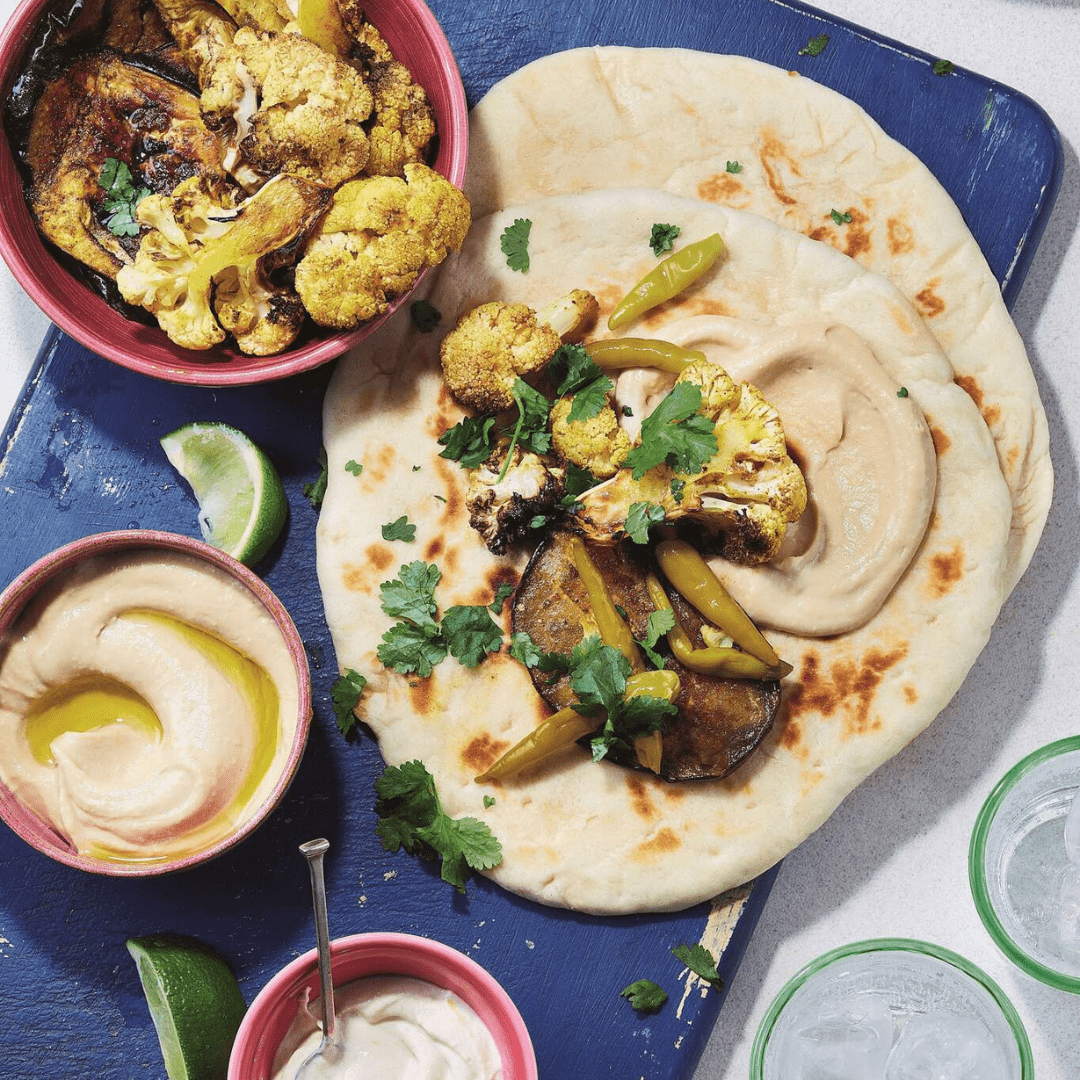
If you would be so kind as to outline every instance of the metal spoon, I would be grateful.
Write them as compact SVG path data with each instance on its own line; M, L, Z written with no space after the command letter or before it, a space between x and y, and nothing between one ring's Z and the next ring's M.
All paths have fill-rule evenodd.
M323 857L329 847L329 841L321 838L301 844L299 849L309 864L316 929L320 979L320 992L323 1005L323 1030L319 1046L302 1064L295 1075L295 1080L308 1080L320 1075L329 1075L330 1070L319 1068L320 1063L332 1067L342 1059L343 1050L336 1036L336 1024L323 865Z

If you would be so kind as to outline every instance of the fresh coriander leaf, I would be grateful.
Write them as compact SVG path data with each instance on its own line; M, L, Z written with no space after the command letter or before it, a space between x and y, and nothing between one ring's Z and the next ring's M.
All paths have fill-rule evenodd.
M940 59L933 64L933 73L938 76L947 76L953 73L954 69L954 65L950 60Z
M631 407L627 405L623 405L621 408L621 412L623 416L628 418L633 417L634 413Z
M655 503L643 502L635 502L630 504L627 515L625 526L628 535L636 544L647 544L649 537L649 528L664 521L666 516L663 507Z
M527 668L531 668L537 665L543 654L541 649L533 642L530 635L522 630L511 633L509 648L510 655L521 663Z
M434 624L429 627L418 626L410 622L400 621L383 634L381 643L377 648L377 656L385 666L402 674L414 672L422 678L428 677L432 671L447 655L447 646Z
M320 509L326 491L328 480L328 471L326 454L324 449L320 449L318 460L320 467L320 473L315 481L302 485L302 494L308 498L312 506L316 510Z
M807 55L813 57L820 55L829 43L830 38L828 34L824 33L810 38L805 46L798 51L798 55Z
M626 997L633 1008L640 1012L652 1013L658 1011L666 1001L668 996L660 986L650 980L640 979L630 984L621 991L620 996Z
M612 746L620 745L628 752L633 752L633 739L660 729L666 716L678 714L677 706L665 699L648 696L634 696L621 699L608 708L606 719L598 734L590 740L593 762L599 761L608 753Z
M674 240L681 234L681 229L678 225L666 224L653 224L649 242L655 256L660 257L663 253L672 251Z
M548 370L556 385L556 395L560 397L574 393L604 373L591 359L582 345L566 343L560 346L553 355L548 364Z
M514 593L516 586L508 582L500 582L497 586L495 596L493 602L487 606L494 614L501 614L506 600Z
M573 396L568 420L572 422L588 420L598 415L605 406L608 392L613 389L614 383L588 356L584 348L580 345L564 344L557 350L549 364L549 369L557 383L556 393L558 397Z
M716 961L710 952L701 943L690 946L682 944L670 950L690 971L719 990L722 989L723 983L718 973Z
M673 499L676 504L680 504L684 498L685 481L674 477L671 481L670 488Z
M423 466L419 465L415 465L413 466L412 467L412 472L417 472L421 470Z
M403 847L406 853L441 859L441 877L463 893L469 870L486 870L498 865L502 858L501 846L485 824L472 817L452 819L443 811L436 791L434 779L421 762L417 760L398 766L388 766L375 783L377 796L376 809L380 819L376 825L376 832L386 850L394 854Z
M529 520L528 527L530 529L537 529L544 528L547 524L549 520L548 515L536 515Z
M441 314L435 307L425 300L413 301L410 307L410 313L413 324L421 333L428 333L434 330L441 320Z
M367 683L367 678L352 669L346 669L332 685L331 694L337 725L343 735L348 735L355 726L356 720L354 710Z
M625 608L618 604L613 604L616 611L624 621L629 621L629 616Z
M407 516L403 515L394 521L383 525L381 529L382 539L389 541L400 540L406 542L411 542L415 541L416 526L408 521Z
M447 503L447 499L442 496L434 493L432 497L438 500L443 503Z
M116 158L106 157L97 183L106 192L103 207L106 228L115 236L136 236L139 231L139 225L135 217L135 210L139 202L151 193L148 187L136 186L130 167Z
M571 462L567 462L564 480L564 489L565 493L561 503L564 508L568 507L576 500L577 496L597 485L599 481L588 469L577 465Z
M897 392L897 396L900 398L906 398L909 396L909 392L906 387L902 386Z
M442 575L437 565L418 561L400 566L397 578L380 584L382 610L393 618L407 619L419 626L434 627L434 616L436 609L434 590Z
M737 174L742 171L742 165L737 161L726 161L726 173Z
M591 635L575 646L570 655L570 672L571 684L577 695L580 703L586 705L599 705L611 710L621 700L626 684L626 679L631 673L630 664L620 650L603 643L599 635Z
M701 388L692 382L676 384L650 415L643 421L639 445L631 450L624 463L633 470L633 479L638 480L649 470L665 462L681 473L699 473L707 460L717 452L718 446L712 422L698 413L701 403Z
M495 805L496 801L495 797L486 794L483 798L483 804L485 809L490 808Z
M493 621L487 607L483 605L455 605L446 610L441 625L443 636L450 652L462 665L470 668L478 666L488 653L495 652L502 648L503 637L501 628Z
M834 223L839 225L852 222L852 216L850 212L841 213L835 209L831 209L830 216Z
M648 619L646 634L644 641L651 648L655 647L660 637L668 633L675 628L676 622L674 612L668 607L651 612Z
M552 403L547 397L519 378L514 382L513 395L519 410L519 420L513 429L509 429L503 432L512 437L511 449L508 453L508 461L515 440L525 448L539 455L548 452L551 447L551 436L549 428L549 420Z
M457 461L464 468L476 468L491 455L494 445L492 430L495 423L495 415L484 414L477 417L466 417L443 433L438 439L439 444L446 447L439 456L446 459Z
M345 470L356 477L360 476L363 470L364 466L351 458L345 465Z
M507 258L507 264L510 269L524 273L528 271L530 264L528 250L528 245L532 222L528 219L514 219L514 223L504 229L500 238L500 247L503 253Z
M646 654L650 661L657 670L663 670L666 665L665 658L655 650L660 637L671 631L675 626L675 617L673 611L665 608L651 612L648 620L645 638L636 640L638 644Z

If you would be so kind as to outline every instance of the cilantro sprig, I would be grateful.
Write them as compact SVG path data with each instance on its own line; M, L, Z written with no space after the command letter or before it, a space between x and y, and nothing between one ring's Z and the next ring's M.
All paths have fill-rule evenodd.
M498 651L503 643L502 629L493 621L487 605L455 605L446 610L441 621L436 619L437 606L433 591L443 576L436 565L417 560L400 567L398 577L380 584L381 606L384 612L397 620L383 635L376 654L384 665L402 674L415 673L423 678L428 677L435 666L451 655L466 667L477 667L488 653Z
M112 157L106 157L98 181L105 194L103 209L106 227L116 236L136 236L140 226L135 218L135 210L139 202L151 193L149 188L137 185L128 165Z
M640 480L647 471L665 462L680 473L698 473L718 449L713 422L698 412L702 402L701 388L692 382L677 383L642 424L639 445L631 450L623 464L632 468L633 479Z
M403 848L407 853L441 860L440 877L463 894L470 871L490 870L502 862L502 847L486 824L473 817L451 818L443 811L433 777L421 761L416 760L397 766L388 766L375 781L377 798L376 809L380 819L375 829L385 850L393 854Z
M658 257L665 253L673 250L673 242L681 234L681 228L673 224L656 223L652 226L649 243L654 254Z
M352 669L346 669L333 684L331 688L332 703L337 725L343 735L349 735L356 723L355 709L367 684L367 680L364 676Z
M411 543L415 540L416 528L415 524L409 522L407 515L403 515L393 521L385 524L381 528L382 539L390 541L398 540Z
M829 43L830 37L826 32L812 37L808 40L807 44L798 50L798 55L803 56L815 57L821 54L825 49Z
M718 990L722 989L723 982L718 973L716 960L705 946L698 943L690 946L682 944L670 949L674 956L678 959L694 974Z
M518 219L504 229L500 237L500 247L503 253L507 258L507 264L510 269L524 273L528 271L530 266L528 247L532 223L530 219Z
M627 534L633 542L641 545L649 543L649 530L652 525L659 524L665 520L666 514L664 508L658 504L640 501L631 503L628 509L625 525Z
M668 995L658 984L647 979L639 979L626 986L619 995L627 998L631 1006L638 1012L652 1013L658 1011L667 1000Z
M581 345L564 344L557 350L549 363L549 370L557 381L556 396L572 396L572 401L567 421L573 422L589 420L600 414L607 402L607 395L614 387L614 383L599 366L594 363Z
M327 457L324 449L320 449L317 459L321 471L315 480L302 485L302 494L308 499L315 510L319 510L326 493L328 481L328 468Z
M485 414L475 417L466 416L461 421L445 431L436 441L446 448L438 455L445 459L457 461L464 468L476 468L490 456L494 445L494 435L491 433L497 418L492 414Z

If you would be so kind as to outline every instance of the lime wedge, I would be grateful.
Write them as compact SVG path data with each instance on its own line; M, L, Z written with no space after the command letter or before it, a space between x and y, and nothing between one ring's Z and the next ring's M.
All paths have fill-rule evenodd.
M160 442L170 462L191 487L199 505L199 524L203 539L250 566L255 565L267 552L282 531L287 515L287 501L280 478L266 455L242 432L221 422L189 423L164 436Z
M138 973L160 1044L169 1080L225 1080L232 1044L246 1007L236 980L223 959L208 946L193 938L168 933L131 939L125 943L137 966Z

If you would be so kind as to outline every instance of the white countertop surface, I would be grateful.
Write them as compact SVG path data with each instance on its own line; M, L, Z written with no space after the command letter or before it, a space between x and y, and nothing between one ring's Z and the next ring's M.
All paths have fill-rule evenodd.
M993 637L952 704L930 728L853 792L824 826L785 860L694 1080L746 1080L754 1032L775 995L794 972L828 949L860 939L889 936L921 938L951 948L983 968L1014 1003L1027 1030L1039 1080L1080 1079L1080 998L1043 986L1015 968L997 951L978 918L967 885L967 848L975 815L998 778L1023 756L1049 741L1080 732L1072 706L1080 625L1077 442L1080 438L1080 386L1074 375L1080 351L1080 0L905 0L826 0L822 7L834 14L1017 88L1043 106L1060 130L1065 150L1065 176L1057 204L1013 314L1029 353L1048 416L1056 480L1055 503L1034 561L1000 615ZM0 263L0 410L5 417L15 404L49 324ZM15 0L0 0L0 20L14 11Z

